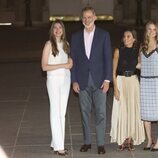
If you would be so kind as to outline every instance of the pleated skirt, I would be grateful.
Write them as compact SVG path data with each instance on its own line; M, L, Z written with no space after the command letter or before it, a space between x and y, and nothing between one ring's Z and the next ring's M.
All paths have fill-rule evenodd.
M111 138L111 142L117 142L119 146L120 145L127 139L125 138L131 137L134 145L138 145L145 141L145 135L143 123L141 120L140 111L140 96L139 83L138 79L136 75L134 75L130 77L121 76L117 76L117 82L118 88L120 92L120 97L119 101L117 101L114 96L113 103L112 113L111 124L111 129L110 134Z

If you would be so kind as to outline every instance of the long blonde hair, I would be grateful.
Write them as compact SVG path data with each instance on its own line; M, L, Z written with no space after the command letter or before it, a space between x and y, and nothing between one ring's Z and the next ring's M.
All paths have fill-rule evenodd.
M146 25L145 29L144 38L143 48L146 52L148 50L149 40L149 38L147 34L148 29L151 24L155 25L156 29L156 35L155 39L158 46L158 23L154 21L149 21Z
M56 23L59 23L62 27L63 33L61 37L61 39L63 43L63 48L66 54L67 52L68 56L70 52L70 48L68 43L66 39L65 27L62 21L57 19L57 20L54 21L51 26L50 30L50 34L49 39L51 43L52 49L52 53L54 56L58 55L59 51L57 47L57 44L56 39L53 33L53 30Z

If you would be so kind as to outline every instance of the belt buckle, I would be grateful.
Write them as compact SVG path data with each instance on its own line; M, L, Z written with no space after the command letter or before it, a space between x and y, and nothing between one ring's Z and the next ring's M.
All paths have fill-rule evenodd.
M132 75L132 71L124 71L124 76L127 77L131 77Z

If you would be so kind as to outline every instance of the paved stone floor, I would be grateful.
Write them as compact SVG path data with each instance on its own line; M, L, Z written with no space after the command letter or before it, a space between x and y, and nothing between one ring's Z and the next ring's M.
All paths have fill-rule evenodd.
M27 29L22 27L1 27L0 30L0 93L0 158L53 158L60 157L53 153L49 146L51 138L49 119L49 103L45 83L46 78L44 73L41 70L40 64L41 52L45 42L48 37L48 32L49 26L42 26ZM113 90L111 86L108 94L107 103L107 124L105 141L106 155L97 155L94 125L94 121L92 121L92 139L93 137L92 149L86 153L79 152L80 145L83 143L80 111L78 102L78 98L71 90L69 101L66 118L66 134L65 145L69 150L69 154L65 157L72 158L100 158L104 157L109 158L158 158L158 152L143 151L142 149L145 143L139 146L135 146L136 150L131 152L127 151L122 151L124 152L117 151L117 144L111 144L109 135L112 104ZM118 43L120 32L125 28L111 24L107 24L106 27L110 30L113 47ZM158 130L157 124L153 124L153 132L155 137ZM77 30L80 27L75 25L72 30L73 31ZM2 152L8 156L2 156ZM92 116L92 120L94 120L94 113ZM66 24L67 28L68 24Z

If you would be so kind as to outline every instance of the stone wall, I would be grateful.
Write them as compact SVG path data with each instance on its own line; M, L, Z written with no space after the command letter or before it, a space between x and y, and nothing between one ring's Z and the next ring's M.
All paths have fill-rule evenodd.
M0 0L0 22L11 22L15 24L18 24L23 25L25 20L25 4L25 0ZM48 11L48 0L31 0L30 6L31 10L31 19L33 23L38 23L49 22Z
M158 0L153 0L151 6L151 19L157 21L158 21Z
M23 25L25 20L25 0L0 0L0 22L12 22L16 24L20 24ZM113 10L114 22L117 23L133 24L136 22L137 12L137 4L136 0L113 0ZM31 19L33 24L44 23L48 23L49 21L50 6L49 5L50 0L35 0L31 0ZM158 22L158 15L157 17L158 11L158 0L142 0L142 17L144 22L145 22L151 19L153 20L157 20ZM70 5L66 3L61 7L62 10L59 12L62 14L67 14L67 11L63 9L65 5L65 9L66 8L71 11L76 10L80 13L81 7L77 7L73 2L77 4L78 4L79 2L82 7L88 3L93 6L93 3L95 8L95 5L98 11L99 11L106 14L108 12L106 11L104 12L105 5L102 4L103 0L100 0L101 3L98 4L99 7L96 6L97 3L99 1L95 0L71 0L71 5ZM71 12L72 16L75 15L75 11L73 15ZM63 0L65 3L65 1L69 2L67 0ZM53 12L56 8L55 6ZM56 2L54 1L56 0L51 0L52 1ZM58 2L55 3L58 4ZM60 5L62 4L61 2ZM52 13L55 14L54 12Z
M115 0L114 13L114 21L117 23L133 24L136 23L137 15L137 1L135 0ZM151 13L152 11L151 2L152 2L154 1L146 0L142 0L141 6L142 10L142 16L143 22L145 22L149 20L150 18L151 20L153 16ZM157 8L156 10L154 10L153 13L153 15L155 11L156 11L158 12Z

